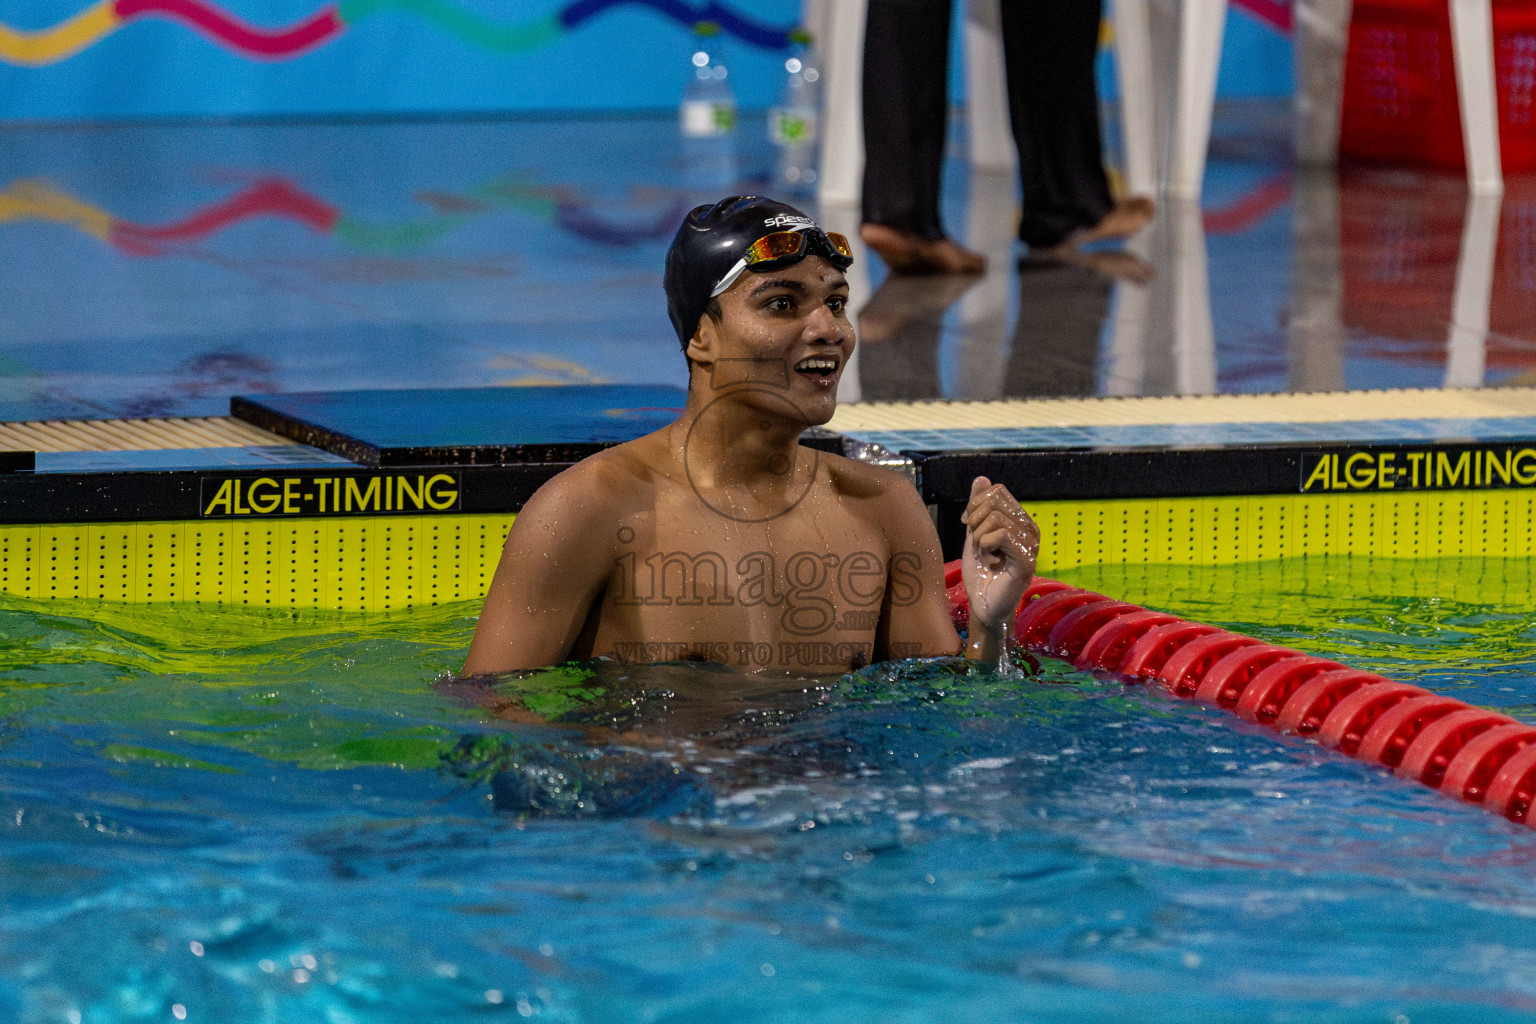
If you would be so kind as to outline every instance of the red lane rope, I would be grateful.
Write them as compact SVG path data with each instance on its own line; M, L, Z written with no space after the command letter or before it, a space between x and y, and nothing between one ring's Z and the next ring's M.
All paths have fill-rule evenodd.
M1077 667L1115 674L1133 682L1157 682L1176 696L1222 707L1247 720L1288 734L1316 736L1321 744L1357 759L1376 762L1403 776L1536 829L1536 728L1492 711L1300 652L1037 577L1026 591L1015 619L1015 636L1027 650L1072 661ZM959 629L968 626L968 604L958 561L947 564L945 581L953 620Z
M200 0L116 0L113 11L124 21L139 17L155 15L179 22L243 53L255 57L273 59L290 57L321 44L344 30L344 25L335 6L327 6L304 20L284 28L271 30L249 25Z

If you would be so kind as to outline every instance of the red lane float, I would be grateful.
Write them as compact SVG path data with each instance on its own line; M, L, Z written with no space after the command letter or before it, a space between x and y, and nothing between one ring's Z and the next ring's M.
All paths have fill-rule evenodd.
M1068 589L1046 595L1022 605L1016 619L1015 638L1029 649L1042 649L1048 642L1051 632L1066 614L1086 605L1110 600L1102 595L1088 591Z
M1176 616L1140 609L1117 615L1094 632L1084 645L1075 661L1076 666L1083 669L1099 669L1112 672L1118 672L1122 661L1136 642L1154 627L1179 621Z
M1068 660L1075 660L1091 637L1101 628L1121 615L1144 610L1132 603L1105 599L1089 603L1065 615L1051 631L1047 641L1046 651Z
M1318 734L1319 742L1354 757L1362 739L1378 717L1396 704L1414 697L1429 696L1429 692L1419 687L1398 683L1364 689L1340 701L1322 722Z
M1471 739L1498 726L1519 724L1507 716L1477 708L1464 707L1424 728L1405 751L1395 771L1399 776L1416 780L1433 787L1440 787L1451 760Z
M1156 681L1175 696L1225 708L1247 720L1287 734L1314 736L1320 744L1361 760L1378 762L1398 774L1536 829L1536 728L1498 713L1315 656L1142 607L1056 581L1036 578L1026 591L1015 617L1015 638L1027 650L1068 660L1079 667L1118 675L1130 681ZM946 566L945 583L952 616L958 629L968 626L969 610L958 560Z
M1119 671L1124 675L1137 678L1154 678L1170 657L1196 638L1222 632L1215 627L1183 620L1154 627L1138 639L1122 660Z
M1192 697L1203 679L1216 663L1229 654L1246 647L1258 646L1262 643L1254 638L1218 630L1186 644L1166 660L1157 674L1157 679L1175 695L1186 698Z
M1306 735L1316 733L1331 711L1343 700L1362 687L1389 682L1384 677L1370 673L1348 668L1321 672L1296 689L1285 702L1283 711L1275 716L1273 724L1278 731Z
M1484 807L1511 819L1531 824L1530 815L1536 808L1532 793L1536 791L1536 743L1523 748L1500 767L1488 787L1487 793L1482 802Z
M1448 794L1470 802L1482 802L1496 771L1510 762L1517 752L1536 743L1536 727L1520 724L1500 726L1483 733L1468 743L1457 753L1448 766L1440 788Z
M1261 643L1255 646L1237 650L1216 662L1195 688L1192 695L1198 701L1229 708L1234 706L1249 683L1268 666L1283 660L1304 657L1299 651Z
M1390 768L1396 768L1408 747L1425 727L1439 718L1468 707L1455 699L1432 694L1427 696L1413 697L1394 706L1381 715L1364 735L1354 756L1362 760L1375 761Z

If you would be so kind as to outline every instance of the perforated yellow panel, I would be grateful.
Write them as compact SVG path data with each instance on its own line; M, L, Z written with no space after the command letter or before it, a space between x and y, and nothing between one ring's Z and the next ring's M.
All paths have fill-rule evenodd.
M167 522L73 525L0 525L0 593L32 598L93 598L132 603L169 602L251 604L355 610L387 610L483 597L514 515L408 516Z
M355 610L386 610L480 598L488 588L513 514L164 522L115 524L0 526L0 593L32 598L91 598L125 602L239 603ZM1487 557L1527 558L1536 553L1536 492L1497 490L1031 502L1027 506L1043 530L1040 570L1046 574L1089 565L1221 565L1314 555L1347 554L1404 558Z
M1326 495L1313 494L1240 497L1028 502L1026 506L1043 530L1040 570L1044 573L1088 565L1139 564L1215 565L1312 555L1350 554L1407 558L1460 557L1526 557L1536 552L1536 492L1511 490L1409 492Z

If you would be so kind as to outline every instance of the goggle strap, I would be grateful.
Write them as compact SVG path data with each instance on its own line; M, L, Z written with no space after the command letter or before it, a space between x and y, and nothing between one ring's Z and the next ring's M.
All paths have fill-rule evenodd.
M748 263L745 256L736 262L710 294L709 298L714 299L730 288L748 267Z

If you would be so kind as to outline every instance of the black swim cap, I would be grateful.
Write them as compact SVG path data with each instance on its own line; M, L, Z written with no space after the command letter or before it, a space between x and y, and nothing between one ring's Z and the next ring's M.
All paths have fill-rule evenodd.
M697 206L686 217L669 248L665 264L664 281L669 317L684 349L695 332L717 286L744 256L749 245L766 235L784 231L806 231L820 238L820 244L806 247L805 256L817 251L843 270L852 260L835 252L813 220L794 207L762 196L731 196L712 205Z

